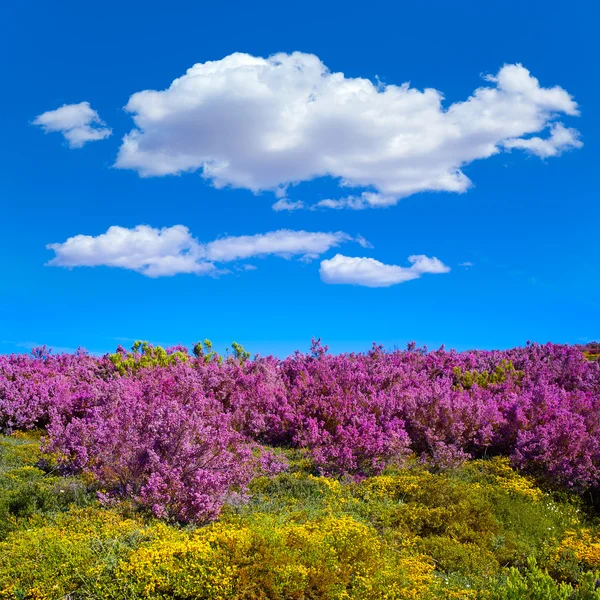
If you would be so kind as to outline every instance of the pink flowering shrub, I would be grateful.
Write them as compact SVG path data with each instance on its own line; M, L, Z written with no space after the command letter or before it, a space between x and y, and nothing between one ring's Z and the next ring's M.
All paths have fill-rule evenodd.
M50 422L53 415L63 414L74 415L94 397L104 380L112 376L114 370L107 359L92 357L82 350L78 350L75 354L62 354L54 355L44 347L32 350L31 356L14 354L0 356L0 432L9 432L14 429L30 429L36 427L44 427Z
M283 360L273 357L251 357L238 344L227 358L216 355L208 342L195 347L193 355L181 346L165 350L148 347L139 355L119 351L119 356L96 358L83 353L55 356L40 350L31 356L0 356L0 429L45 427L51 448L62 453L64 465L92 473L111 496L128 496L162 514L185 520L212 519L228 494L241 490L260 464L273 472L283 467L268 458L250 458L260 444L307 449L321 473L361 477L374 474L410 453L442 467L473 457L509 455L514 465L564 487L600 490L600 361L589 359L588 347L533 344L505 351L429 351L410 345L406 351L388 352L376 345L367 353L332 355L316 340L307 354L297 352Z
M159 368L139 372L135 377L117 379L106 383L94 404L81 415L74 418L55 419L48 427L49 441L48 449L59 453L65 465L92 473L104 490L103 498L123 497L150 508L157 516L174 518L181 521L207 521L216 517L229 493L245 486L252 476L254 468L250 447L230 425L230 416L220 410L216 402L206 398L193 371L174 364L170 369Z
M241 362L235 359L230 359L220 362L199 360L192 366L207 396L218 401L223 411L231 415L232 423L236 430L258 442L270 444L283 444L292 442L291 428L295 417L295 411L290 401L287 389L280 373L279 361L273 357L258 357L253 361L246 360Z
M515 444L512 452L513 462L521 468L535 472L568 487L583 489L597 485L600 477L600 395L578 390L569 391L549 384L538 384L534 389L519 397L520 406L518 411L525 414L520 428L515 428L516 423L512 423L513 431L511 437L515 438Z
M409 439L402 419L397 413L393 399L379 383L369 368L369 362L359 355L330 356L319 342L313 340L310 355L296 354L282 362L281 370L286 386L289 404L293 407L293 417L290 422L290 434L295 445L309 449L320 471L324 474L352 474L360 477L380 472L390 460L403 458L408 452Z

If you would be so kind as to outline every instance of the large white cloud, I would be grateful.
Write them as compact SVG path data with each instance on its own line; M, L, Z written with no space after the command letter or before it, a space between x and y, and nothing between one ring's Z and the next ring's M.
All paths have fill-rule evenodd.
M424 273L436 274L447 273L451 269L435 257L430 258L424 255L415 255L408 257L411 267L405 267L386 264L372 258L360 257L348 257L337 253L333 258L321 261L320 270L320 275L323 282L330 284L351 284L369 287L385 287L420 278Z
M271 190L279 195L275 210L301 209L302 204L282 199L289 184L323 176L338 178L341 186L355 187L358 191L319 203L321 207L358 208L393 205L401 198L424 190L463 192L472 184L461 168L475 160L489 157L505 149L522 148L546 158L581 145L575 130L564 127L555 120L561 114L578 115L577 105L566 91L559 87L544 88L521 64L505 65L466 100L444 107L442 93L432 88L417 90L406 83L399 86L383 84L330 72L317 56L296 52L263 58L237 53L220 60L196 64L163 91L147 90L133 94L125 107L132 115L136 126L123 140L115 166L137 170L143 176L157 176L198 170L217 187L230 186L256 191ZM548 137L533 136L550 128Z
M355 241L366 247L368 243L361 237L353 238L344 232L314 232L283 230L249 236L230 236L207 243L201 243L193 237L187 227L180 225L158 229L143 224L131 229L117 226L110 227L107 232L97 236L77 235L61 243L48 244L47 248L55 251L55 257L47 263L52 266L68 267L89 266L104 266L119 267L136 271L150 277L168 276L180 273L215 274L220 272L215 264L268 255L276 255L288 258L298 256L304 259L313 259L344 242ZM252 266L245 265L246 269L251 270Z
M71 148L80 148L87 142L105 139L112 134L112 130L106 127L96 111L90 107L89 101L76 104L64 105L58 109L42 113L34 119L33 124L40 126L47 132L61 132Z

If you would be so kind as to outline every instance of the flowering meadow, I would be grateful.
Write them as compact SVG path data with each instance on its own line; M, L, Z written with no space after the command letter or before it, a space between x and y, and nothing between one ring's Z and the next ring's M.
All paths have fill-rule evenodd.
M286 358L251 356L238 343L223 357L206 341L189 350L181 346L164 349L140 342L109 355L55 354L44 348L0 358L0 598L361 599L379 598L600 599L600 528L597 515L600 504L600 346L534 345L503 351L428 351L411 344L405 350L388 351L376 345L366 353L333 355L316 339L306 354L298 352Z

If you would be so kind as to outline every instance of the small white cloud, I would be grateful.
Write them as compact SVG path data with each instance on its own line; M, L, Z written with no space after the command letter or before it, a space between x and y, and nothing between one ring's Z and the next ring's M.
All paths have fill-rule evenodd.
M105 139L112 134L112 130L106 127L96 111L90 107L89 101L76 104L64 105L56 110L44 112L34 119L33 124L42 127L46 133L51 132L61 132L71 148L80 148L87 142Z
M505 148L510 149L516 148L525 150L542 158L546 158L560 155L565 151L576 148L581 148L583 145L579 138L579 133L576 129L564 127L563 123L556 123L551 126L551 132L550 137L543 139L539 137L521 138L506 140L503 144Z
M409 269L420 274L428 273L431 274L438 274L450 272L450 267L447 266L435 257L428 257L424 255L413 255L408 257L408 261L413 265Z
M467 262L460 263L458 266L462 267L467 268L474 266L474 263L473 263L469 261L465 261Z
M304 203L301 201L291 201L286 198L282 198L276 202L272 205L272 209L277 212L284 211L292 211L301 209L305 207Z
M360 257L348 257L337 253L332 259L322 260L320 268L320 275L323 282L330 284L351 284L369 287L387 287L420 278L425 273L438 274L450 272L450 268L434 257L430 258L424 255L414 255L409 257L410 267L404 267L386 264L372 258Z
M225 263L259 256L275 255L287 258L298 257L306 261L316 258L330 249L346 242L355 241L363 246L369 243L361 237L353 238L344 232L314 232L283 230L248 236L230 236L207 243L201 243L193 237L187 227L180 225L158 229L143 224L131 229L115 226L110 227L106 232L97 236L77 235L61 243L48 244L47 248L55 252L55 256L47 265L71 268L83 266L91 267L98 266L118 267L136 271L149 277L171 276L179 273L218 275L227 272L216 267L215 263ZM249 271L257 268L247 263L240 268Z
M513 148L522 148L543 156L555 156L565 149L580 147L576 131L555 123L558 114L579 115L577 104L561 86L545 88L520 64L504 65L495 76L491 76L465 100L445 106L443 93L430 87L420 91L407 84L389 85L330 71L316 55L297 52L291 54L279 53L265 59L238 52L216 61L195 64L165 90L144 90L132 95L125 109L132 114L135 127L124 137L115 166L135 170L142 176L158 176L198 171L217 188L228 186L256 191L270 190L278 197L274 210L294 210L308 206L285 197L291 185L327 175L338 180L340 187L356 189L342 199L325 199L315 205L320 208L355 209L392 206L405 197L423 191L465 192L472 184L462 169L471 163ZM532 137L551 125L552 133L548 140Z

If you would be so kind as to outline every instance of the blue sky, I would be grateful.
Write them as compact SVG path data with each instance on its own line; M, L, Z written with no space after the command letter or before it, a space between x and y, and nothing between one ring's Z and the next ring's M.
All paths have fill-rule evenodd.
M0 242L0 352L26 351L31 344L104 352L139 338L163 344L190 343L208 336L222 349L235 339L253 352L286 354L320 336L335 351L367 349L373 341L402 347L410 340L433 347L504 348L532 340L576 343L600 337L599 203L596 182L599 132L596 30L600 10L593 1L557 2L364 3L330 2L277 3L105 2L98 6L69 1L13 3L0 9L0 45L3 55L2 135L0 191L3 231ZM296 210L273 210L277 201ZM51 111L76 104L69 114ZM104 125L89 120L98 114Z

